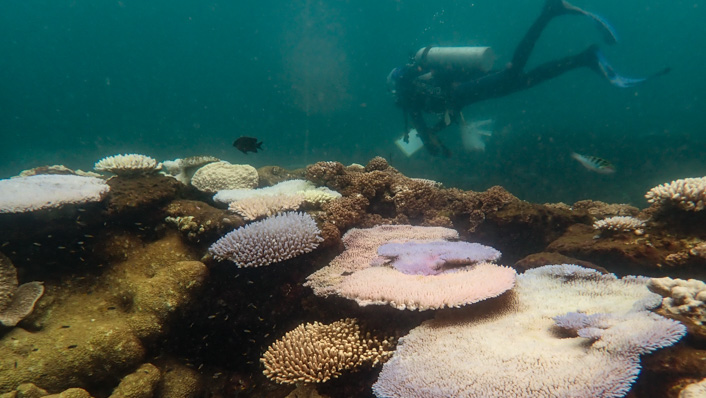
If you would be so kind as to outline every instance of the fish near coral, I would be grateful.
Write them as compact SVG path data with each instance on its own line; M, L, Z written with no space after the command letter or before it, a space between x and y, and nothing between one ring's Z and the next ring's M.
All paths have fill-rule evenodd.
M261 141L258 142L258 139L253 137L242 136L234 141L233 146L245 154L252 152L257 153L259 148L261 151L262 147L261 146L263 142Z

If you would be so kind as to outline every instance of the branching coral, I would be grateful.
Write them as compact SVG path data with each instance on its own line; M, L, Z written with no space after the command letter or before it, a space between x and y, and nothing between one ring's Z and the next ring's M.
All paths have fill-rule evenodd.
M662 205L667 203L671 203L682 209L692 211L702 211L706 205L706 177L699 178L690 178L680 179L654 187L645 194L646 199L650 203L658 204Z
M345 371L354 370L366 364L373 366L386 360L391 354L388 341L379 339L363 332L355 319L348 318L330 324L312 323L302 324L271 345L261 359L265 369L263 373L269 378L279 383L287 384L304 383L322 383L339 376Z
M642 232L645 225L645 221L629 216L615 216L596 221L593 225L594 229L602 230L627 232L634 231L638 234Z
M209 252L218 260L231 260L239 267L255 267L267 265L295 257L301 254L313 251L322 240L319 230L314 220L307 213L288 212L249 224L233 231L220 239L209 248Z

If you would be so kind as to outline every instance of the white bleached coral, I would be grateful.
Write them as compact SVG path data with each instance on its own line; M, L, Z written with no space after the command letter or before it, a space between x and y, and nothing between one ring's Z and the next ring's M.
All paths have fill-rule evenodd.
M690 178L680 179L654 187L645 194L646 199L650 203L664 204L671 203L682 209L692 211L702 211L706 206L706 177Z
M127 176L152 173L158 171L160 167L156 160L148 156L137 154L125 154L123 155L115 155L104 158L95 163L94 168L97 171L106 171L121 176Z
M645 221L629 216L614 216L605 219L596 221L593 225L594 229L603 230L628 232L630 231L641 232L645 225Z
M706 284L702 281L694 279L685 280L679 279L673 279L669 277L652 278L647 287L652 291L664 297L662 301L662 308L669 313L677 315L684 315L691 319L697 324L702 325L706 322Z
M255 197L300 194L304 195L304 201L309 204L318 205L341 196L338 192L322 187L317 188L312 182L298 179L294 179L281 182L272 186L256 189L240 189L220 190L213 198L214 201L219 203L228 204L237 201Z
M257 187L259 180L257 171L254 167L247 165L232 164L226 161L222 161L207 164L196 171L191 179L191 185L203 192L213 193L224 190L243 188L251 189Z
M194 173L198 168L207 164L220 161L218 158L210 156L194 156L190 157L164 161L162 163L162 172L166 175L171 176L186 185L189 184Z
M101 201L110 188L103 179L71 175L36 175L32 176L0 180L0 213L14 213L29 212L42 209L57 208L67 204L80 204Z
M294 194L290 195L278 194L247 198L230 203L229 210L239 215L249 221L255 220L259 218L271 216L283 211L298 210L304 201L304 195L300 194Z
M434 320L424 322L401 339L391 360L386 363L373 389L376 396L389 398L482 397L623 397L638 375L640 355L672 343L685 335L685 328L677 322L660 317L646 310L659 304L659 297L646 289L647 278L626 277L618 280L614 275L602 275L595 271L573 265L554 265L532 269L517 277L517 284L512 294L502 299L473 305L461 312L440 312ZM557 326L563 319L576 326L574 334L580 329L585 336L560 334Z

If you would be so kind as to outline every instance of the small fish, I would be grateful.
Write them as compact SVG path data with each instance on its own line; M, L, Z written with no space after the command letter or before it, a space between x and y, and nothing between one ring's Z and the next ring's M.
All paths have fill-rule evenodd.
M262 149L261 144L262 146L262 141L258 142L258 139L253 137L242 136L234 141L233 146L245 154L249 152L257 153L258 149Z
M581 164L588 170L602 174L610 174L615 172L615 166L610 162L604 159L598 157L586 155L582 155L574 152L571 155L572 158L576 160Z

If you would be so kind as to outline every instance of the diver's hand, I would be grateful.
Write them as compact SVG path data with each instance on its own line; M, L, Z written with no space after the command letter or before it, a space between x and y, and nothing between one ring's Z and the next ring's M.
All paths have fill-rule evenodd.
M442 144L438 139L435 134L426 133L422 134L418 134L427 150L431 155L436 156L450 157L451 153L449 149Z

